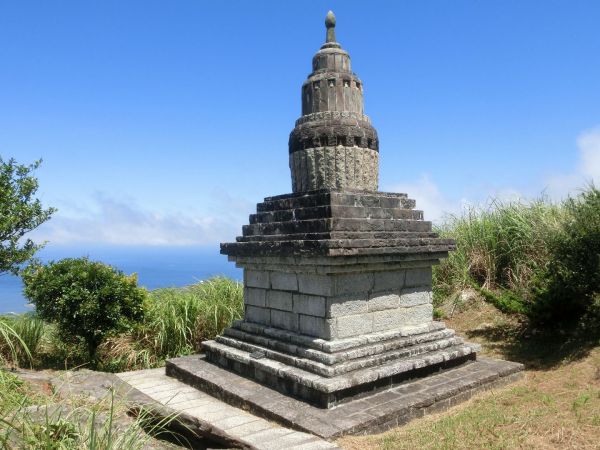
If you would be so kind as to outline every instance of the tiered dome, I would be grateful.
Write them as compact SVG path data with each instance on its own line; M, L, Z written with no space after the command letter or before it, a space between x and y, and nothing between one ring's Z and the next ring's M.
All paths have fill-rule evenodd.
M290 164L293 192L302 192L320 189L352 189L376 191L378 187L378 137L367 116L363 114L364 107L362 82L351 70L350 56L335 40L335 17L331 11L327 15L325 23L327 29L326 42L315 55L312 62L313 71L302 86L302 117L296 121L296 126L290 135L289 144Z

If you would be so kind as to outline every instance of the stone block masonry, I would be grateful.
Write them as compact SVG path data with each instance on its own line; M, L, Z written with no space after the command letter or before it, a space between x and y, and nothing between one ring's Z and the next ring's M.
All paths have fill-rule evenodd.
M254 287L246 287L244 293L247 321L300 332L309 336L326 339L345 338L371 332L391 330L404 325L414 326L427 324L432 321L431 273L429 268L411 268L400 270L369 272L356 272L327 274L301 273L296 266L282 264L278 265L279 270L245 269L244 279Z

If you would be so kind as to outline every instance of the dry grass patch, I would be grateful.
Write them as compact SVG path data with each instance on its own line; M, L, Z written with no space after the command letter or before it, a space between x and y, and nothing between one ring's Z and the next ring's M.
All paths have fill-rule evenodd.
M452 317L446 320L447 325L455 329L469 340L483 344L483 354L523 362L527 368L524 379L508 387L479 394L467 402L443 413L432 415L379 435L341 438L337 443L344 449L471 449L475 448L498 449L522 448L533 449L600 449L600 347L597 342L556 336L542 336L530 333L516 318L501 314L496 309L477 298L471 298L467 304L457 307Z

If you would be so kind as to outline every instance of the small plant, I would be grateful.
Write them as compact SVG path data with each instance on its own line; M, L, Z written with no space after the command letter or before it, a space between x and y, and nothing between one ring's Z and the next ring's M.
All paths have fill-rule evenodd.
M24 354L31 363L31 353L27 345L23 339L15 329L14 326L14 320L6 316L0 316L0 362L7 360L16 365Z
M32 264L23 272L24 290L25 295L35 306L40 318L55 323L61 336L67 340L78 337L84 341L92 361L96 362L96 350L105 337L111 333L130 330L133 324L143 319L143 304L146 298L146 290L138 287L136 275L126 276L120 271L102 263L90 261L86 258L73 259L69 258L44 265Z

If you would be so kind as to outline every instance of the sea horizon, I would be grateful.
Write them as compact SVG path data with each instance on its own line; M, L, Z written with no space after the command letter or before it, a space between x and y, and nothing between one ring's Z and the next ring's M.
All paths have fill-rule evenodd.
M34 256L45 263L66 258L87 257L91 260L103 262L116 268L128 275L134 273L138 275L138 284L150 290L168 287L180 287L196 283L217 276L224 276L237 280L242 280L242 270L235 267L234 263L228 261L227 256L220 254L218 245L212 246L127 246L105 245L48 245ZM20 277L4 273L0 278L0 314L21 313L34 310L22 293L23 285Z

